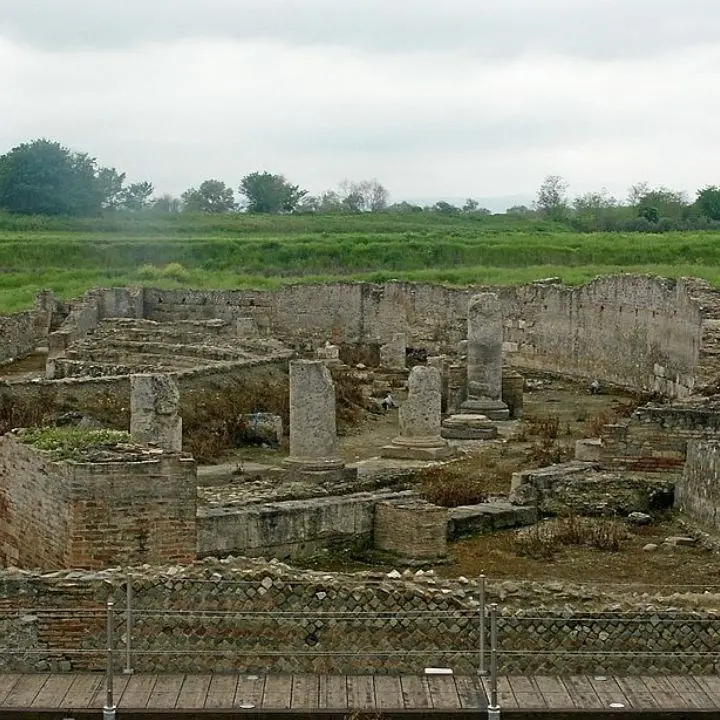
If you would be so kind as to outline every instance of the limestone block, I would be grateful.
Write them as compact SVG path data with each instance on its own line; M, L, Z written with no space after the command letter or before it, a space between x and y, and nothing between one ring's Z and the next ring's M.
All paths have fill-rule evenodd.
M142 443L153 443L164 449L179 452L182 448L182 420L179 414L180 396L178 386L173 378L164 374L137 374L130 377L131 395L130 401L131 411L130 432L136 441Z
M391 341L385 344L380 347L380 363L381 367L394 370L405 369L406 365L407 342L405 333L394 333Z
M379 502L375 508L374 531L374 542L376 549L397 554L404 557L415 559L429 559L445 557L447 550L447 509L418 499Z
M384 457L412 459L433 459L452 456L454 452L440 435L441 411L441 386L440 374L437 369L423 366L417 366L412 369L409 378L407 399L400 408L399 415L401 434L392 440L392 444L383 448L382 453Z
M322 361L298 360L290 362L290 456L283 462L289 469L316 471L339 469L344 466L342 459L337 456L337 442L335 400L335 390L330 371Z

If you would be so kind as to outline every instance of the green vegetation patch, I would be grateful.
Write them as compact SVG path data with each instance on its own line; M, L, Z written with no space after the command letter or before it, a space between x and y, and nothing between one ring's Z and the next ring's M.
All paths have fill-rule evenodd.
M46 427L26 429L20 437L24 442L40 450L49 452L54 460L83 459L91 450L113 449L120 444L129 444L134 443L129 432L109 429L91 429L71 427Z

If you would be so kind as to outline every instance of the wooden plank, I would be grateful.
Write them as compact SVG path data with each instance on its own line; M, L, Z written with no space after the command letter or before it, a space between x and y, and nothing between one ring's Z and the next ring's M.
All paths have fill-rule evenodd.
M9 707L30 707L35 698L38 694L49 677L48 673L40 674L25 674L20 676L6 697L4 702L4 706Z
M19 678L21 674L13 673L4 673L0 675L0 704L1 706L5 698L9 693Z
M481 680L478 676L471 676L463 675L461 676L455 676L455 681L456 689L462 708L487 708L487 700Z
M554 676L547 676L541 675L534 677L535 684L544 701L546 707L553 709L571 709L575 707L574 703L561 678Z
M507 680L517 701L519 707L525 709L537 709L546 707L542 694L538 690L531 677L527 676L508 676Z
M346 710L348 707L348 700L346 678L344 675L321 675L319 678L319 707L325 709Z
M609 707L612 705L620 705L628 708L630 704L623 691L613 676L587 676L598 697L605 707Z
M104 708L106 701L106 685L105 676L101 675L97 687L92 697L87 706L93 708ZM115 675L113 681L113 701L117 707L120 701L131 675L120 674L122 675Z
M501 708L518 708L518 704L506 677L500 676L497 680L498 703ZM488 698L489 703L491 694L491 683L489 677L485 676L482 679L482 683Z
M207 694L212 676L209 674L187 674L177 699L175 707L178 709L199 709L204 707Z
M584 709L603 708L604 705L597 695L592 685L586 676L573 675L564 677L563 681L567 690L571 697L573 702L578 709Z
M212 675L205 701L205 708L209 709L228 708L232 707L236 693L238 678L237 674L224 674L218 673Z
M374 679L375 697L375 708L400 709L404 708L404 702L400 678L396 676L384 675L376 675Z
M692 677L680 676L667 676L667 680L675 689L687 707L702 708L704 709L717 707L713 701L695 681Z
M291 675L268 675L265 680L265 684L263 694L263 709L268 708L275 708L290 709L291 705L292 689L292 681L293 679Z
M349 675L347 678L348 709L370 709L374 708L375 701L374 684L374 679L372 675Z
M319 705L319 683L317 675L303 674L297 674L293 676L291 698L291 708L317 709Z
M411 709L432 708L432 702L426 676L406 676L404 675L400 677L404 708Z
M104 689L102 699L98 704L93 704L93 699L100 688L104 688L104 675L97 673L82 673L75 675L71 686L67 692L61 704L61 708L68 708L81 709L91 707L102 707L104 700Z
M158 676L156 683L146 705L147 708L175 708L177 700L185 678L184 674L164 674Z
M124 709L145 709L152 692L158 676L151 674L139 674L130 676L127 686L120 699L116 704Z
M674 688L663 676L647 676L645 675L641 677L647 688L652 694L661 709L683 709L684 705L678 697Z
M715 703L716 707L720 708L720 678L716 676L695 676L694 679L710 699Z
M261 675L239 675L233 707L247 708L254 707L261 707L262 703L265 681L265 677Z
M39 708L48 708L55 709L60 707L64 698L71 686L74 680L74 676L69 674L51 674L33 701L32 707Z
M649 690L641 677L617 677L616 680L624 693L632 709L655 709L661 707Z
M427 679L434 709L460 708L461 704L458 695L453 675L428 675Z

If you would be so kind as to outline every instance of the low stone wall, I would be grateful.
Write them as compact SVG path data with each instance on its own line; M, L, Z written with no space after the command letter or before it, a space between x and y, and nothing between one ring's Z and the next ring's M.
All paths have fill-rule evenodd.
M56 380L13 381L0 384L0 401L9 403L32 404L44 408L49 415L75 411L82 412L114 427L125 429L129 426L130 384L128 375L95 377L75 377ZM261 360L247 360L220 362L213 365L167 373L176 379L181 392L181 413L189 418L197 408L199 400L210 398L213 392L221 392L233 387L261 387L285 374L289 353L277 357ZM272 412L279 412L281 408L262 408Z
M34 310L14 314L9 316L0 316L0 364L28 355L44 342L47 334L49 318L46 312Z
M393 498L408 497L409 492L378 491L355 493L347 495L275 502L238 507L200 508L197 513L198 527L198 557L227 555L264 556L282 559L312 556L325 549L338 549L349 546L367 547L372 544L374 516L377 503Z
M687 459L682 477L677 481L675 493L675 505L679 510L707 527L715 529L720 528L720 441L716 440L691 441L688 446Z
M403 558L432 560L445 557L447 553L447 536L448 510L418 498L406 498L397 500L385 500L375 505L375 518L373 532L375 549L396 554Z
M11 434L0 437L0 559L4 565L50 569L73 567L99 568L120 563L193 561L196 549L196 472L194 459L152 449L126 460L86 462L74 461L52 461L49 453L35 449Z
M427 666L452 667L458 674L477 671L480 615L478 588L474 581L446 582L426 573L340 574L296 571L281 564L247 560L207 560L187 568L136 569L132 581L132 665L137 672L195 672L231 670L249 672L419 673ZM576 674L581 673L653 674L715 674L718 670L718 595L677 592L668 597L641 589L614 587L604 590L585 586L488 581L486 595L488 602L501 602L498 629L500 673ZM115 569L96 573L63 572L46 575L0 571L0 666L1 670L103 669L105 652L105 599L114 588L118 670L124 661L125 574Z

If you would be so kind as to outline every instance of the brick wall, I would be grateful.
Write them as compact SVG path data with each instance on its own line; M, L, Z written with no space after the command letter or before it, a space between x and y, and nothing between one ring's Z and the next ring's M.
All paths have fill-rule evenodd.
M52 462L47 454L26 445L13 435L0 437L0 512L4 522L0 523L0 546L6 564L47 569L74 567L97 568L138 562L191 562L196 555L196 466L192 458L170 454L141 461L83 463L70 461Z
M403 557L414 558L433 558L444 557L447 552L447 533L448 513L446 509L418 499L403 499L380 502L375 506L374 543L376 549L396 554Z
M420 672L427 666L447 666L464 673L477 671L479 634L478 587L474 581L454 582L427 576L389 577L381 573L348 575L297 571L277 563L254 561L207 561L186 568L136 569L133 579L132 665L137 672L198 672L232 670L248 672ZM486 601L501 603L498 625L499 669L502 673L578 674L583 673L652 674L716 673L720 658L716 595L679 589L665 596L658 589L600 588L533 583L488 581ZM0 670L55 670L61 662L66 669L102 669L104 661L104 603L110 589L114 587L118 669L124 661L125 575L119 570L96 573L58 573L43 575L0 571L0 647L13 649L13 654L0 653Z

